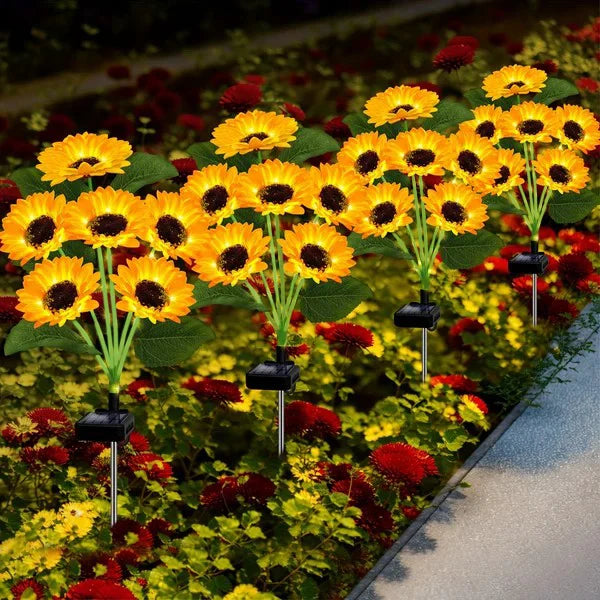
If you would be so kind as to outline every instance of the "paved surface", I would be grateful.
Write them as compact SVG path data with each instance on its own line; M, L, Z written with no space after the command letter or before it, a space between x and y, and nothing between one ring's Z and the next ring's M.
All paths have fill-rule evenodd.
M568 373L569 383L552 383L538 400L541 408L527 407L488 449L463 479L473 487L453 490L402 548L392 556L386 555L373 571L389 561L365 590L357 586L347 600L600 600L600 335L591 336L595 351L577 359L576 370Z

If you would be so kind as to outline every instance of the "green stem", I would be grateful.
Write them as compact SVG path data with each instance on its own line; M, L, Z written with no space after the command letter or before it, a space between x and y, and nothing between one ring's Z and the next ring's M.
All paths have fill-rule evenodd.
M394 238L397 244L403 252L408 253L409 253L408 249L404 241L397 232L393 232L392 235Z
M119 357L115 374L116 379L115 380L117 383L120 379L121 375L129 350L131 344L135 333L139 324L140 319L136 317L132 324L125 343L123 347L123 351Z
M278 266L276 258L276 252L275 245L273 237L273 231L272 226L271 215L267 213L266 218L267 226L269 231L270 245L271 265L272 269L276 304L277 307L280 307L281 303L280 295L279 272Z
M276 248L278 267L278 274L280 281L280 297L282 305L286 306L286 285L285 276L283 268L284 261L283 258L283 252L279 241L281 238L281 228L279 215L275 215L275 230L276 240L275 244Z
M73 320L73 324L79 333L86 343L92 347L95 347L89 335L85 329L77 320ZM106 361L99 356L95 355L96 360L103 371L109 379L111 378L109 369Z
M92 310L91 314L94 325L95 331L105 357L108 357L109 353L105 338L100 324L94 310Z
M108 292L104 262L103 254L101 248L97 248L97 258L99 267L104 308L103 312L104 316L106 335L106 339L108 350L107 362L113 363L114 342L112 337L111 316L111 311L108 299Z
M110 299L113 330L113 342L116 354L119 349L119 329L116 302L116 296L114 282L112 281L113 267L112 252L110 248L106 248L106 262L108 269L108 282Z
M123 351L125 340L133 317L133 313L128 312L121 332L121 336L118 345L118 350L120 356Z

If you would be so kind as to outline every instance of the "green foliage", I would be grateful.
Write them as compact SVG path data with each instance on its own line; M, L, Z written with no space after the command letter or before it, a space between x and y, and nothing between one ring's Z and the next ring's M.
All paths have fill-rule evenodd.
M430 118L423 120L423 128L443 133L450 129L455 127L462 122L473 118L472 112L462 104L458 102L450 100L442 100L437 106L437 110Z
M349 127L353 137L362 133L370 132L375 130L374 126L368 122L368 117L362 112L358 112L356 113L352 113L346 116L342 121Z
M136 152L129 158L130 166L124 168L124 173L116 176L112 181L111 186L116 189L123 189L128 191L134 193L143 187L178 175L177 169L171 163L161 156L140 152Z
M290 143L290 148L286 148L282 150L278 158L283 161L301 164L310 158L330 152L336 152L340 149L337 141L320 129L312 128L301 128L295 133L296 139Z
M11 178L17 185L21 193L24 198L29 195L34 193L54 191L56 195L63 194L67 200L76 200L82 192L88 191L88 185L86 180L80 179L72 182L66 181L52 187L48 181L42 181L43 173L35 167L27 167L15 171L11 174Z
M523 210L517 207L503 196L496 196L488 195L483 198L484 202L490 210L497 210L503 213L508 214L516 214L521 215L525 214Z
M549 77L545 82L545 86L540 93L535 96L533 101L549 105L559 100L579 94L577 87L574 84L567 80L553 77Z
M226 159L223 156L216 153L217 147L210 142L200 142L192 145L187 148L187 152L196 162L199 170L210 165L226 164L231 167L235 166L239 172L246 172L252 164L258 164L258 156L256 152L251 152L244 154L238 154Z
M503 246L502 240L496 235L484 229L478 231L477 235L469 234L465 234L458 236L451 234L446 236L442 243L440 248L443 262L449 267L455 269L464 269L473 267L482 263L484 259L491 255Z
M348 243L354 250L354 255L358 256L366 254L374 254L407 260L413 260L412 255L400 250L393 240L383 237L384 238L374 236L363 238L360 234L352 233L348 237Z
M257 304L247 291L243 289L242 285L238 285L234 286L218 284L212 287L206 282L197 279L194 283L194 296L196 300L195 308L199 308L214 305L224 305L253 310L263 310L264 306Z
M566 193L564 194L554 193L550 199L548 204L548 208L550 216L556 223L563 224L568 224L580 221L588 215L594 208L600 204L600 196L597 191L585 190L580 193Z

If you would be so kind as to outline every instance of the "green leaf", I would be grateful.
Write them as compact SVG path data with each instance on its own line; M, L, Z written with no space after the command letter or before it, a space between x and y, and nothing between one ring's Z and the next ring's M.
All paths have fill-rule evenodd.
M33 322L22 320L11 329L5 342L4 351L7 356L29 349L39 347L52 347L59 348L77 354L99 354L99 351L85 342L75 331L66 326L52 326L45 324L35 330Z
M300 128L296 133L296 140L292 142L290 148L283 149L279 156L279 160L300 164L304 163L307 159L324 154L328 152L336 152L340 149L337 141L322 130L314 128Z
M243 289L241 285L229 286L218 284L211 288L208 283L197 279L194 285L194 296L196 300L195 308L200 308L213 305L224 305L253 310L264 310L264 306L257 304L247 291Z
M441 253L443 262L449 267L453 269L464 269L473 267L482 263L484 259L492 254L503 246L503 241L496 235L483 229L475 235L467 233L460 235L449 234L441 244Z
M323 322L336 321L345 317L351 312L363 301L373 295L368 286L360 281L351 277L346 277L339 283L329 281L324 283L317 284L311 281L304 287L299 296L299 310L312 322Z
M557 223L562 224L574 223L581 220L589 214L593 208L600 204L600 194L596 191L586 190L580 194L574 193L568 193L562 194L554 193L551 197L548 204L550 217Z
M97 258L96 251L90 246L79 240L73 240L63 243L61 248L65 255L71 257L79 257L83 258L84 263L88 263L97 264ZM51 258L59 255L58 251L54 253L52 253Z
M360 234L352 233L348 237L348 243L354 250L354 255L358 256L366 254L377 254L390 257L408 260L414 260L411 255L400 250L393 240L386 238L372 236L364 239Z
M447 448L451 451L454 452L458 451L462 447L469 437L467 433L464 428L460 426L451 427L445 431L442 435Z
M235 211L235 216L238 222L248 223L252 224L255 228L264 229L266 221L265 217L260 213L251 208L243 208Z
M253 164L258 164L258 152L250 152L245 154L237 154L233 156L226 159L221 159L221 162L224 162L230 166L230 167L235 166L239 172L247 172Z
M199 142L201 143L196 143L188 147L186 151L196 162L198 169L201 169L207 166L220 164L224 162L223 158L216 154L216 146L209 142Z
M412 184L410 178L405 174L397 170L390 171L385 171L385 181L391 183L397 183L406 188L410 189ZM381 178L374 183L378 183L384 180Z
M161 156L145 153L138 152L133 154L128 161L132 164L124 169L124 174L118 175L112 180L111 187L117 189L121 189L129 191L133 193L145 186L155 183L164 179L169 179L178 175L177 169L167 160Z
M179 324L172 321L161 322L153 324L146 320L135 337L134 345L136 354L144 365L151 368L175 365L190 358L203 343L211 340L215 337L213 331L198 319L192 318L183 318Z
M437 106L437 110L432 117L424 120L423 125L424 129L434 130L442 133L464 121L472 119L473 115L469 109L461 103L450 100L442 100Z
M54 191L56 195L64 194L67 200L76 200L81 193L88 190L87 180L82 179L71 182L65 181L52 187L49 182L41 180L43 173L35 167L29 167L16 170L12 173L11 178L18 186L22 197L24 198L31 194L36 193Z
M464 96L469 102L473 108L483 105L491 103L491 99L487 98L484 90L480 88L474 88L464 92Z
M548 105L561 99L580 94L577 88L574 84L567 80L558 78L551 77L546 80L545 85L541 92L535 95L533 99L534 102L542 103Z
M503 213L510 214L517 214L522 215L526 213L519 208L515 207L510 201L505 198L501 196L496 196L488 195L483 198L484 203L487 205L488 209L497 210Z
M353 136L360 135L358 134L374 131L375 127L370 123L368 121L368 117L364 113L360 112L361 113L352 113L346 116L343 121L349 128Z
M319 596L319 587L315 580L307 576L300 585L299 589L301 600L318 600Z

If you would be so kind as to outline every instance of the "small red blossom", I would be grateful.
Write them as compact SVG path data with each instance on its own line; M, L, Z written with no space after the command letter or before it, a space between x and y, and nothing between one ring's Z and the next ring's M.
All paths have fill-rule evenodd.
M349 479L351 478L352 466L350 463L333 463L325 461L322 461L316 464L320 474L316 479L323 480L327 480L334 483L341 480Z
M21 196L20 190L12 180L6 179L0 179L0 222L10 211L12 206Z
M48 119L46 127L40 134L40 140L48 142L52 142L60 140L75 132L77 129L76 123L67 115L56 113L51 115Z
M164 89L157 94L155 98L156 103L164 110L167 112L172 112L179 108L182 103L182 99L180 95L168 89Z
M285 351L286 349L286 355L291 358L296 358L300 356L306 355L310 353L310 347L306 343L302 343L294 346L286 346ZM276 340L274 340L275 347L277 343Z
M166 484L165 480L170 479L173 475L171 465L160 456L150 452L143 452L129 457L128 456L127 463L132 472L143 471L151 481L159 481L162 485Z
M249 83L236 84L230 87L224 92L219 101L219 104L230 113L236 113L248 111L258 105L262 99L262 93L261 88L257 85Z
M181 126L198 132L202 131L205 127L205 121L201 116L187 113L183 113L178 116L177 120L177 124Z
M178 172L178 175L172 179L178 184L182 185L186 183L188 178L193 172L197 170L197 164L194 158L188 157L183 158L175 159L171 162Z
M65 600L137 600L132 592L122 585L102 579L86 579L71 586L66 593Z
M508 214L501 217L502 222L506 225L508 229L513 231L522 236L530 236L530 231L528 227L524 222L522 216L512 214Z
M119 519L111 528L113 544L120 547L126 547L142 553L152 548L153 544L153 538L152 534L147 527L132 519L127 518L123 519ZM127 534L133 534L134 540L132 541Z
M0 156L18 158L24 160L33 160L37 152L37 147L28 141L17 138L8 137L0 143Z
M328 438L337 437L341 431L341 422L338 416L332 411L326 408L317 406L305 401L293 401L286 406L285 411L285 417L286 431L291 435L298 435L303 437L327 439Z
M576 85L580 90L595 93L600 89L600 83L592 78L588 77L582 77L575 81Z
M126 571L128 566L137 566L140 561L140 553L134 549L130 547L126 547L118 550L113 556L123 571Z
M487 405L483 399L478 396L471 394L467 395L469 401L473 403L479 410L484 415L488 414L489 410Z
M238 386L228 381L224 380L205 378L201 380L197 380L193 376L181 385L184 388L193 391L195 396L199 400L212 402L220 406L224 406L230 403L235 403L242 402L242 396Z
M478 383L463 375L438 375L430 378L430 384L432 387L445 385L458 392L464 392L468 393L477 391L478 387Z
M246 82L257 86L261 86L266 82L266 78L264 76L256 74L248 74L243 77Z
M459 69L472 63L474 59L475 50L470 46L458 44L445 47L436 54L433 59L433 66L444 71L449 73Z
M359 478L353 479L345 479L335 482L331 489L332 493L342 493L349 496L351 503L355 506L361 507L375 503L375 491L372 485L366 480Z
M111 78L117 80L129 79L131 76L130 68L126 65L118 64L109 66L106 71L107 75Z
M13 600L20 600L25 592L31 593L35 594L35 600L43 600L45 597L44 587L33 578L29 578L21 581L12 586L10 589L13 596Z
M562 280L567 286L574 287L580 280L585 278L593 272L594 268L592 263L584 254L571 252L572 253L561 256L558 262L558 273Z
M0 296L0 323L16 323L20 321L22 317L22 313L15 308L18 303L18 298L15 296Z
M577 289L585 293L592 294L596 294L600 293L600 274L596 273L593 273L577 282Z
M434 50L440 45L441 39L439 35L435 33L424 33L418 37L416 42L419 49L430 52Z
M216 482L208 485L204 488L200 496L200 503L210 510L218 512L227 512L239 505L238 496L240 493L240 488L237 477L233 476L224 476L219 478Z
M500 256L505 259L510 259L520 253L530 251L530 247L525 245L517 244L510 244L503 247L500 251Z
M148 390L156 389L154 383L151 379L137 379L128 385L125 391L129 396L135 400L140 403L144 403L148 401L146 394Z
M408 444L397 442L382 445L372 451L370 458L372 464L388 483L396 485L415 486L419 485L426 476L433 475L438 475L437 467L433 458L425 451L416 448Z
M344 356L353 357L359 349L367 349L374 345L374 337L372 332L368 329L357 324L349 323L319 323L315 329L316 333L321 336L340 354Z
M509 54L514 55L518 54L522 52L524 48L524 45L522 41L514 40L516 41L511 41L506 44L505 47L506 50Z
M144 118L149 119L151 125L155 127L161 124L165 117L164 110L156 103L151 102L139 105L134 108L134 112L137 118Z
M600 240L595 237L590 235L585 235L582 240L578 242L573 245L572 250L575 253L583 253L587 252L600 253Z
M463 333L476 334L485 330L485 326L475 319L466 317L461 319L454 325L450 329L448 336L448 341L450 346L456 349L464 349L466 346L462 338Z
M378 504L365 505L361 510L362 513L360 518L358 519L357 524L368 532L371 536L376 536L383 533L390 533L394 528L394 522L390 511L384 507Z
M49 446L47 447L27 447L22 449L19 455L21 460L28 465L29 471L34 472L39 471L43 465L51 463L58 466L61 466L67 463L70 455L67 449L59 446Z
M72 431L72 425L66 414L62 410L48 407L42 407L30 411L27 415L32 421L38 425L38 430L42 436L51 436L64 437Z
M284 112L289 116L295 119L300 122L305 120L306 116L305 112L301 108L296 105L285 102L284 105Z
M102 128L108 130L111 136L119 138L119 139L128 140L132 139L135 133L135 125L129 118L119 115L111 115L102 122Z
M150 446L149 442L145 436L135 431L130 434L129 442L135 452L146 452L150 450Z
M164 519L160 518L155 518L148 522L146 526L151 533L154 537L154 545L159 546L163 544L159 536L161 535L163 536L172 537L173 533L173 529L172 524L168 521Z
M422 512L419 508L412 506L403 506L401 510L406 518L412 520L416 519L421 513Z
M558 65L554 61L550 59L546 59L546 60L534 63L532 66L533 67L543 71L547 73L547 75L555 75L558 71Z
M463 45L471 47L475 52L479 47L479 41L476 37L472 36L462 35L455 35L447 42L447 46L459 45Z
M324 131L329 135L337 139L342 140L346 140L352 135L350 129L346 123L344 123L342 116L335 116L324 124Z
M84 579L89 579L97 577L101 579L117 582L121 580L123 576L122 569L116 560L106 553L95 553L85 556L80 559L81 575ZM97 575L97 566L102 566L105 570L104 575Z
M547 301L544 301L544 296L542 296L538 309L541 316L547 318L550 323L561 325L567 324L579 315L579 311L576 305L566 300L558 298L551 298Z
M265 505L267 500L275 494L276 486L270 479L262 475L255 473L244 473L238 476L238 480L239 492L246 502L253 504Z
M512 286L521 296L531 297L532 293L532 277L528 275L516 277L512 280ZM549 284L544 280L538 277L537 284L538 293L543 293L549 290Z

